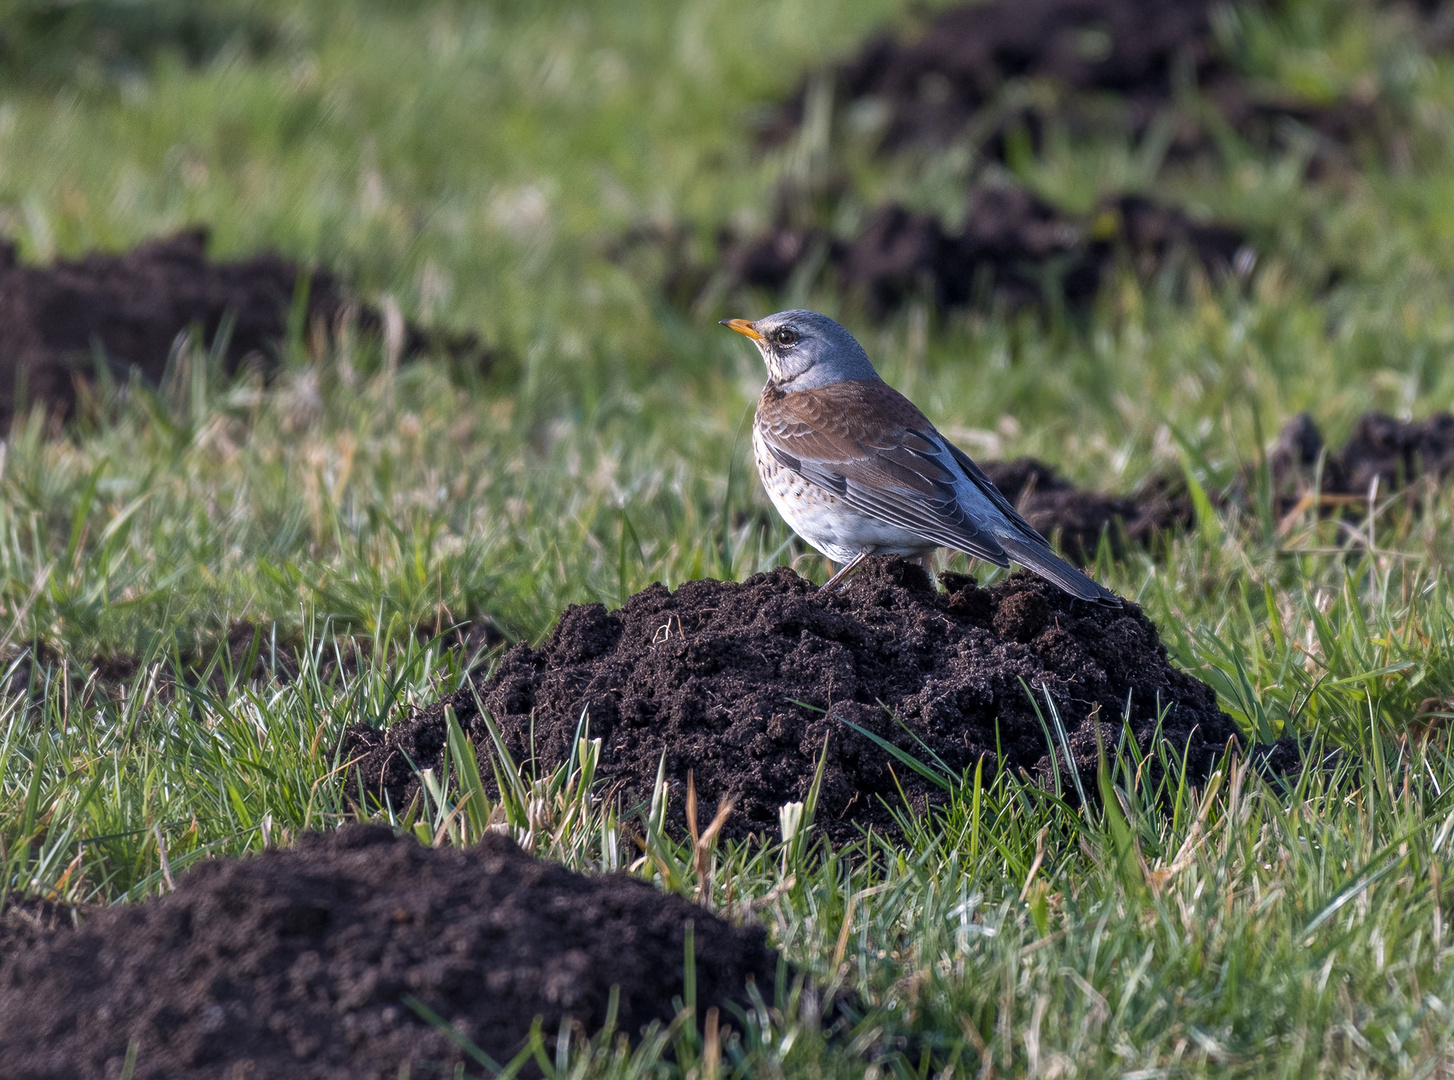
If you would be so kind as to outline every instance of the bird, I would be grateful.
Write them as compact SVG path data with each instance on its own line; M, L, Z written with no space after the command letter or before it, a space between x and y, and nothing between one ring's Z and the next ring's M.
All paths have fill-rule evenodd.
M801 538L839 567L823 588L831 591L852 574L869 554L889 554L917 560L926 567L938 547L951 548L1004 568L1016 561L1079 599L1119 607L1119 597L1058 556L968 455L942 435L915 405L880 378L864 349L846 328L823 314L795 308L754 320L726 319L721 324L753 341L766 365L768 378L758 402L753 428L754 453L761 480L776 510Z

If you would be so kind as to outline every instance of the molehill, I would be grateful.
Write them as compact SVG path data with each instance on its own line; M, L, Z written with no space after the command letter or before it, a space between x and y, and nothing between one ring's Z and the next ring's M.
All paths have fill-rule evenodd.
M1115 609L1086 604L1023 572L985 590L968 577L945 573L941 593L919 567L894 559L872 559L846 589L827 595L786 567L738 583L695 580L672 591L654 584L613 613L600 604L571 606L543 645L512 647L489 677L384 730L351 728L344 748L366 792L402 808L416 795L416 767L439 767L445 733L444 706L452 707L483 760L491 740L476 704L476 695L497 723L513 757L546 771L569 758L583 708L589 715L589 736L603 740L599 775L627 809L649 800L663 754L675 826L681 828L688 774L693 776L705 823L722 799L733 800L725 835L776 838L781 804L806 797L819 757L828 746L817 822L833 841L852 840L863 826L894 834L893 808L903 808L900 790L918 812L943 798L942 789L904 766L852 724L930 764L934 755L956 776L983 758L988 776L997 768L1024 769L1049 784L1055 767L1032 697L1048 720L1047 692L1062 716L1075 768L1094 776L1098 733L1109 747L1117 745L1127 704L1132 732L1144 749L1159 731L1198 770L1207 769L1238 731L1207 685L1171 666L1154 626L1134 603ZM1057 750L1062 775L1070 765Z
M795 225L792 197L781 198L775 226L762 235L738 236L726 229L719 237L720 271L712 275L679 259L667 273L667 293L689 304L725 289L760 289L780 294L790 283L813 279L826 267L839 286L861 298L870 314L883 319L913 299L928 299L940 312L988 303L1015 308L1045 304L1058 294L1070 308L1081 309L1091 304L1118 265L1126 265L1144 279L1168 271L1183 273L1195 267L1216 280L1249 272L1256 255L1238 227L1196 221L1181 211L1135 196L1108 197L1090 215L1068 214L1016 185L994 182L970 186L963 223L951 230L936 216L891 203L877 207L858 234L839 240L818 224Z
M1037 145L1046 129L1058 125L1074 130L1109 128L1142 138L1159 118L1173 119L1166 151L1172 157L1190 157L1215 147L1212 125L1194 109L1180 108L1192 85L1236 134L1258 146L1277 145L1280 131L1290 120L1318 138L1320 154L1349 144L1365 133L1377 134L1390 122L1391 103L1352 96L1332 103L1316 102L1265 86L1241 73L1221 51L1214 25L1215 0L990 0L952 6L935 14L904 39L882 31L867 38L853 56L826 70L810 74L760 131L764 144L782 144L798 132L813 94L828 88L835 111L864 119L871 104L881 149L888 154L918 145L940 145L968 134L990 160L1007 160L1009 141L1024 136ZM1028 83L1041 87L1039 94L1007 93L1007 88Z
M1281 511L1315 488L1320 494L1367 499L1373 490L1385 495L1422 481L1430 485L1445 481L1454 470L1454 413L1436 413L1420 421L1405 421L1374 411L1363 413L1349 439L1339 448L1328 447L1309 413L1298 414L1282 429L1268 457L1268 466Z
M634 1039L651 1020L670 1021L684 989L685 926L693 922L698 1007L747 1005L749 979L771 1000L779 962L760 927L736 928L696 905L621 874L588 877L533 859L504 837L490 836L471 848L429 849L378 827L354 826L330 835L304 835L295 847L249 858L207 860L188 872L165 898L86 912L79 925L29 912L25 932L0 934L0 1072L11 1078L119 1076L130 1041L138 1045L135 1077L183 1080L229 1076L344 1078L451 1075L463 1052L403 1001L411 995L499 1062L521 1049L536 1015L552 1042L565 1015L594 1035L605 1024L611 986L619 987L618 1029Z
M206 256L207 231L198 229L156 239L121 254L94 252L76 261L61 260L48 267L18 265L13 245L0 241L0 425L14 413L38 402L60 419L74 412L78 395L104 371L123 386L134 369L153 384L160 382L178 334L200 330L202 347L212 348L225 321L231 321L221 366L230 374L246 361L266 370L274 367L295 298L306 301L304 333L316 324L329 333L348 320L367 333L383 333L385 319L379 311L353 301L332 274L305 268L271 252L232 262L213 261ZM432 351L491 363L491 352L472 335L456 335L402 325L401 355ZM24 400L16 400L17 386L23 387Z

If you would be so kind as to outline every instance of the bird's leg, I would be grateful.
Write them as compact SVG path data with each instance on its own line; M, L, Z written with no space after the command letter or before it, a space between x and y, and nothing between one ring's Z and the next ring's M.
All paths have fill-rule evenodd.
M852 573L871 552L866 550L860 552L852 559L838 570L822 587L822 591L831 591L842 581Z

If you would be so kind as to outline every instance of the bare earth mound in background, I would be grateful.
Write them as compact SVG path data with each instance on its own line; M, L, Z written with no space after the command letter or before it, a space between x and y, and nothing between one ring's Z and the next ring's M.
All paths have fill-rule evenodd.
M890 202L872 209L861 228L850 235L835 235L824 224L825 214L805 194L786 187L779 194L772 227L752 234L722 227L709 251L687 227L642 226L607 248L608 257L661 280L666 297L680 308L716 310L731 295L737 304L752 302L755 290L778 296L816 284L831 284L859 298L870 316L882 320L912 301L923 301L941 313L964 308L1020 308L1063 304L1074 311L1088 307L1120 266L1146 281L1169 272L1181 281L1195 271L1214 281L1245 278L1254 268L1258 253L1234 224L1200 221L1179 210L1135 195L1108 196L1089 214L1065 212L1015 184L996 181L970 185L963 222L951 229L936 216Z
M139 1041L136 1078L266 1077L359 1079L452 1074L462 1052L402 1001L411 994L499 1062L521 1049L537 1014L552 1041L565 1014L594 1035L605 1023L610 987L620 986L618 1029L634 1038L650 1020L669 1021L683 992L685 923L694 922L698 1006L746 1004L750 978L770 1001L779 964L760 927L736 928L694 904L622 875L589 877L534 860L501 836L470 848L433 850L379 828L356 826L331 835L305 835L292 849L200 863L165 898L93 911L77 929L64 924L0 939L0 1069L7 1078L116 1078L132 1038Z
M1311 416L1302 413L1284 426L1267 460L1273 483L1281 502L1294 502L1315 487L1323 495L1366 499L1374 488L1382 497L1420 481L1437 482L1454 473L1454 413L1437 413L1421 421L1405 421L1371 410L1361 416L1351 436L1340 449L1328 447Z
M838 241L817 225L793 226L791 210L780 209L778 226L752 238L725 234L719 238L720 271L714 276L683 261L668 270L667 290L681 304L718 290L747 288L778 292L828 268L838 286L862 298L870 314L882 319L914 299L930 300L938 311L997 304L1014 308L1062 301L1074 309L1091 304L1117 265L1125 265L1144 279L1170 268L1184 272L1195 266L1214 280L1249 272L1256 258L1240 230L1230 225L1199 222L1180 211L1133 195L1105 199L1091 215L1065 213L1019 187L994 182L970 188L963 225L950 231L937 217L890 203L876 209L858 235Z
M1119 610L1086 604L1023 572L987 590L958 575L944 575L946 592L936 591L923 571L898 559L872 559L847 588L829 596L786 567L739 583L685 582L675 593L655 584L612 613L599 604L570 607L540 649L516 645L477 690L518 762L534 752L542 772L568 759L582 709L589 709L590 735L603 740L599 774L628 809L649 799L663 753L679 828L689 770L693 775L706 822L723 798L735 803L725 834L777 837L780 804L805 798L826 739L829 748L817 821L835 842L855 838L861 825L896 832L888 807L902 807L899 785L918 811L942 798L942 789L910 770L844 721L873 732L923 761L935 754L956 776L984 757L987 768L1026 769L1049 782L1052 766L1044 730L1027 695L1028 686L1044 711L1043 686L1061 711L1077 767L1094 775L1097 727L1109 747L1117 745L1128 698L1132 730L1143 747L1151 742L1160 710L1166 711L1161 734L1203 770L1238 733L1208 686L1171 666L1153 624L1132 603ZM451 705L482 756L491 739L476 706L474 689L468 688L385 730L352 728L346 746L366 791L402 809L418 788L410 764L439 767L444 737L444 705Z
M13 246L0 243L0 425L7 424L14 412L38 402L62 418L75 409L79 384L93 383L103 362L117 383L124 384L133 368L153 384L160 380L178 335L195 327L200 329L203 346L210 347L229 312L234 319L222 365L231 374L245 360L266 369L273 367L301 281L307 289L306 332L317 324L330 333L349 317L363 332L383 333L385 321L378 311L351 303L340 284L324 270L309 271L275 254L263 254L235 262L213 262L206 257L207 232L196 230L149 242L121 255L98 253L46 267L18 266ZM443 334L403 325L399 351L405 356L430 349L489 361L484 347L474 337Z
M888 153L916 145L941 145L968 134L991 159L1005 160L1008 140L1019 133L1035 142L1050 123L1078 129L1113 126L1141 138L1162 115L1173 116L1167 153L1184 156L1215 146L1216 127L1196 110L1182 107L1188 88L1196 87L1230 130L1258 145L1280 140L1288 120L1302 126L1327 145L1347 144L1380 120L1380 102L1357 98L1324 105L1271 90L1242 75L1221 55L1213 25L1214 0L993 0L960 5L941 12L904 39L882 32L867 39L855 55L831 69L811 75L761 131L765 144L782 144L799 129L815 86L831 89L833 107L860 120L875 119L881 148ZM1041 93L1005 96L1006 86L1021 79L1037 84Z
M1362 415L1349 438L1340 447L1329 447L1310 415L1301 414L1285 424L1266 457L1278 515L1292 512L1316 493L1354 519L1366 510L1370 491L1381 501L1400 492L1414 500L1448 482L1454 471L1454 414L1444 412L1407 422L1373 410ZM1171 475L1152 475L1137 495L1111 495L1077 488L1058 475L1053 468L1031 457L981 463L982 468L1039 532L1058 537L1065 554L1084 563L1092 560L1104 531L1114 552L1122 553L1128 545L1151 546L1157 536L1175 534L1193 525L1195 514L1182 477ZM1218 505L1236 504L1248 509L1255 476L1248 475L1211 497Z
M1140 276L1202 272L1213 280L1250 275L1258 254L1239 222L1204 220L1134 192L1107 193L1095 207L1070 212L1005 183L1005 172L1021 173L1021 160L1063 137L1128 140L1151 161L1234 159L1242 153L1292 152L1305 161L1311 177L1379 158L1406 168L1423 124L1394 93L1367 84L1337 100L1313 100L1244 73L1224 51L1215 25L1220 0L985 0L918 15L902 33L876 32L840 63L807 74L788 101L769 110L758 134L766 147L797 143L794 154L822 156L834 147L862 144L879 154L920 156L952 144L975 150L963 213L951 224L919 208L854 195L851 170L824 165L812 181L784 182L768 229L722 228L710 240L686 227L642 227L616 245L616 255L644 246L658 251L663 289L672 302L700 313L723 311L735 291L760 290L783 297L826 283L854 295L878 318L916 299L941 312L972 306L1088 306L1118 263ZM1251 2L1241 6L1254 19L1264 17ZM1438 21L1409 15L1430 29Z

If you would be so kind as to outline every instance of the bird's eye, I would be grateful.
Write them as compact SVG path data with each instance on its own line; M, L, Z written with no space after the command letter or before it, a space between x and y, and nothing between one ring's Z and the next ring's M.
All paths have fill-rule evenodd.
M790 347L796 344L799 339L799 334L794 330L789 327L783 327L773 332L772 337L775 343L784 347Z

